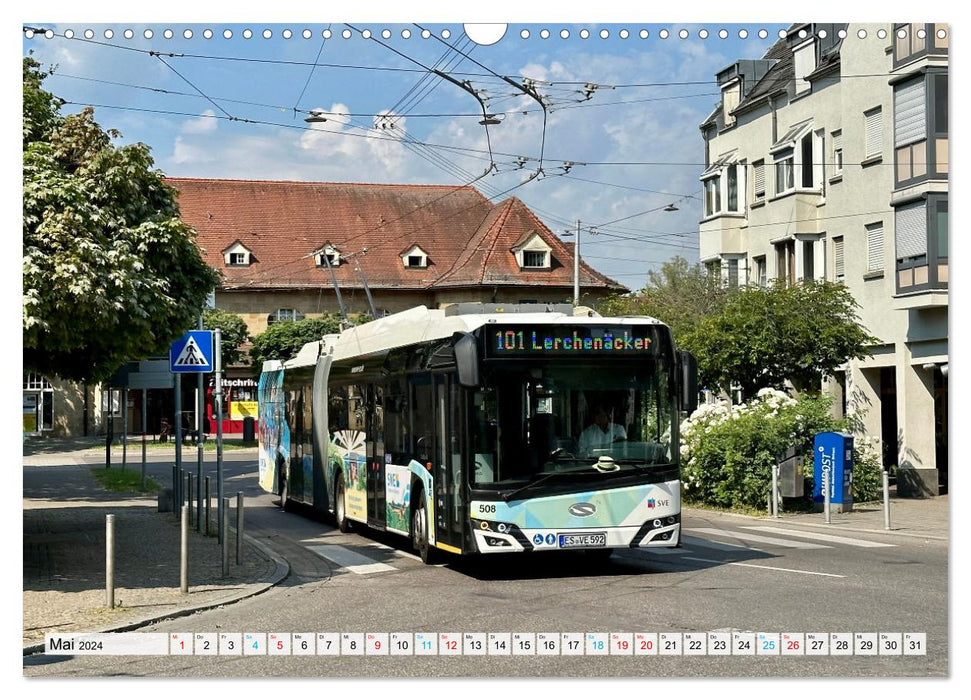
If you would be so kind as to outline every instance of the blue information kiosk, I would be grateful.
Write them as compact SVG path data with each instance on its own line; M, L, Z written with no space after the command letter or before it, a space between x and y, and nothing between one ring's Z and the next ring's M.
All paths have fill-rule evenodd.
M817 512L824 509L823 475L825 471L829 474L830 496L830 506L836 512L847 512L852 510L853 501L852 496L853 449L854 439L852 435L828 432L816 434L814 441L814 486L813 499Z

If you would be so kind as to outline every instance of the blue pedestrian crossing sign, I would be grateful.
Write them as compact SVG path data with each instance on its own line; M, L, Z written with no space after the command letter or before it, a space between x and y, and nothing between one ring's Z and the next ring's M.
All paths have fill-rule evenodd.
M170 368L171 372L194 373L208 373L213 371L213 331L196 330L190 332L170 345Z

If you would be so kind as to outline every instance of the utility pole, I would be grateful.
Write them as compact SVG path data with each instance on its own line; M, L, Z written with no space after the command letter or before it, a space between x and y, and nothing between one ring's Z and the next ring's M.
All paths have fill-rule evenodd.
M579 305L579 299L580 295L579 288L579 272L580 250L580 220L578 219L576 223L576 227L574 253L574 309Z

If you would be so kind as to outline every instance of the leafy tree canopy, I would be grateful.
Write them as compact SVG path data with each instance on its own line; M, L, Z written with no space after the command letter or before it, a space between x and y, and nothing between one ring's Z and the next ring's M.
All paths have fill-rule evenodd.
M193 327L208 292L216 286L219 274L204 263L190 227L180 221L174 190L165 184L144 143L115 147L111 140L120 136L115 130L104 131L95 121L91 107L69 116L60 115L61 102L41 87L46 74L30 56L23 58L23 369L76 380L102 380L125 362L165 351L169 343Z
M648 315L662 321L670 327L679 345L683 344L686 337L704 317L710 315L722 307L733 292L711 276L700 264L691 265L684 258L676 257L662 265L660 271L649 271L648 284L638 294L608 297L597 306L601 314L613 316L636 315Z
M340 332L340 316L336 314L315 318L309 318L298 321L282 321L274 323L253 339L250 355L254 367L260 368L265 360L286 360L295 356L306 343L320 340L323 335Z
M243 354L242 345L251 340L246 323L239 315L217 309L206 309L203 313L203 324L206 329L220 329L222 350L221 359L223 368L237 364L241 361Z
M850 359L861 359L869 355L867 347L880 341L859 325L856 303L848 289L842 284L806 281L791 286L777 285L766 288L752 286L743 288L730 298L721 310L702 319L685 338L683 345L697 357L702 384L728 392L733 383L740 385L744 397L753 397L762 388L782 389L788 380L797 390L812 391L817 389L822 378Z

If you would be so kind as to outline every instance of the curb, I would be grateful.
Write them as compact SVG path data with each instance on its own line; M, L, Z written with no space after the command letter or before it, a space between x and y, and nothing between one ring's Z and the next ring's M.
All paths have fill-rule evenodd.
M247 585L247 589L240 593L230 595L202 604L177 609L131 622L85 632L92 634L130 631L166 620L187 616L199 612L219 607L258 595L273 587L288 576L290 572L290 566L288 562L265 544L244 533L244 540L256 547L275 563L276 569L267 580ZM23 657L45 652L45 642L40 642L23 647Z

